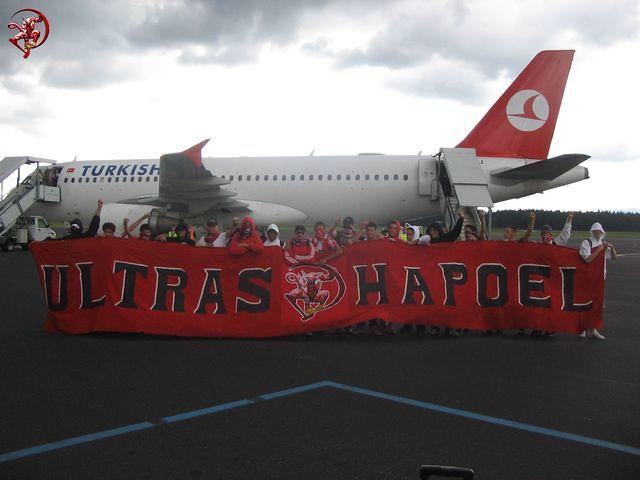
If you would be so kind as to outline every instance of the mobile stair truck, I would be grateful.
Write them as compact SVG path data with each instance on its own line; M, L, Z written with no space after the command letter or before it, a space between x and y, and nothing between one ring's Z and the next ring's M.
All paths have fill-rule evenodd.
M59 168L55 166L56 161L24 156L22 157L6 157L0 161L0 183L17 171L17 180L16 187L0 200L0 247L6 251L13 251L17 245L25 246L30 242L56 238L56 233L43 217L26 215L29 208L37 202L60 202L60 189L57 184ZM20 177L20 167L35 163L36 169L21 182ZM41 163L51 164L53 166L41 167Z

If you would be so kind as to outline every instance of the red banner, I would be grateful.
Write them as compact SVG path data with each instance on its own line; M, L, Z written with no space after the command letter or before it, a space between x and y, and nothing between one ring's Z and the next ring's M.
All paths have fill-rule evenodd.
M235 257L222 248L201 248L136 240L96 238L70 241L54 241L31 244L49 311L45 326L46 331L77 334L98 331L135 332L187 336L230 337L269 337L340 328L374 318L397 322L486 330L493 329L533 329L578 333L589 327L601 328L604 290L603 257L587 266L575 249L531 243L482 241L413 246L383 240L356 244L347 248L344 255L326 265L312 264L288 265L281 249L275 247Z

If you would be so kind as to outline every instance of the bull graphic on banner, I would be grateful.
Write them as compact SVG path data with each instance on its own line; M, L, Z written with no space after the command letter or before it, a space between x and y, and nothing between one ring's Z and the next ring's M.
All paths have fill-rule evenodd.
M300 313L302 323L310 320L318 313L337 305L343 297L345 292L345 282L339 273L330 266L315 264L301 264L290 268L290 271L285 274L285 280L295 286L291 291L287 292L284 296L296 311Z

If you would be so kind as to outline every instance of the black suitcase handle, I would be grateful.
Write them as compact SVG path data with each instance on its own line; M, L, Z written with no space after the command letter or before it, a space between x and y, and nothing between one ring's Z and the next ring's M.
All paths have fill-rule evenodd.
M464 480L472 480L475 478L475 474L472 469L459 467L436 465L422 465L420 469L420 480L428 480L432 475L453 478L460 478Z

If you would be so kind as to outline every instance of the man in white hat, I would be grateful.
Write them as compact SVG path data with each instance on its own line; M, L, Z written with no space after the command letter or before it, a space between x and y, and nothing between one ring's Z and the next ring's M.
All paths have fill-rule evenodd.
M617 253L614 246L604 240L606 234L601 224L597 222L590 227L590 238L583 241L578 249L581 256L586 263L592 263L599 255L603 250L605 253L605 265L604 274L606 278L606 260L617 258ZM581 333L580 337L584 338L589 337L595 338L602 341L606 338L594 328L590 328Z

